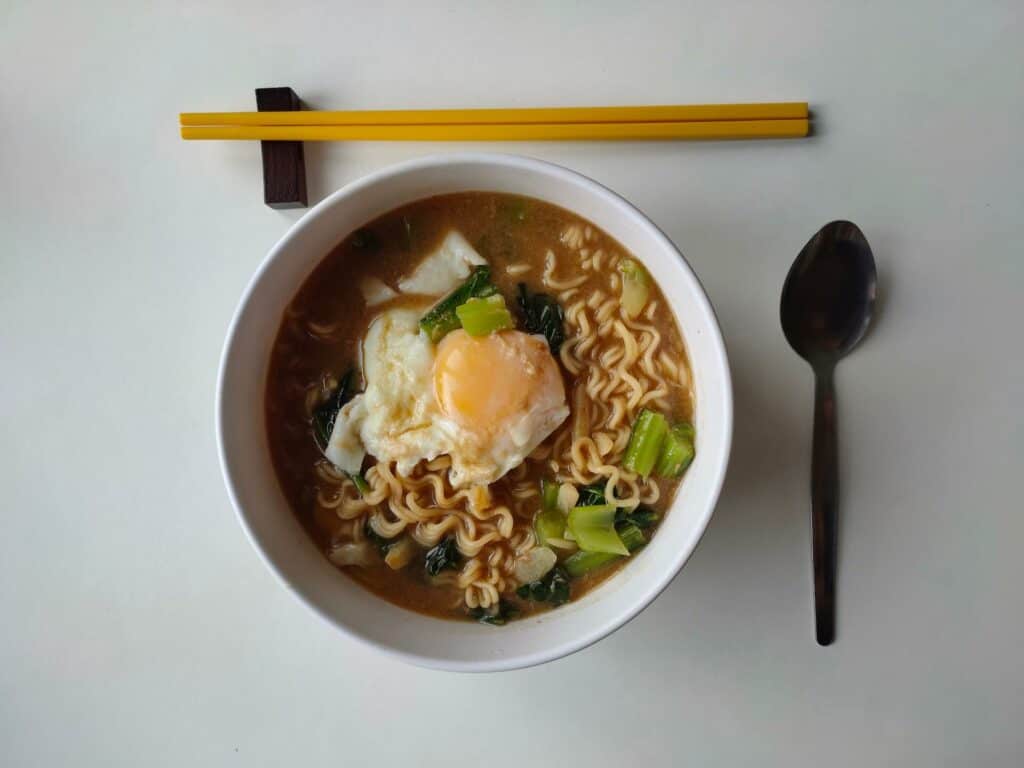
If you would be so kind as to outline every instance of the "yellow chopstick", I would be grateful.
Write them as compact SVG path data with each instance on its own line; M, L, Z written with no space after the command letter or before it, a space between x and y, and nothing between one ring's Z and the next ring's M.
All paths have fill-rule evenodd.
M665 140L678 139L701 140L732 139L793 138L808 136L810 122L806 119L666 122L560 123L511 124L351 125L241 126L181 126L182 139L194 140L344 141L359 140L384 141L501 141L546 140Z
M756 120L795 120L808 118L807 102L781 102L775 103L700 105L659 105L653 106L498 109L389 110L337 111L240 112L180 113L180 126L268 126L321 125L340 126L363 125L443 125L597 123L630 123Z

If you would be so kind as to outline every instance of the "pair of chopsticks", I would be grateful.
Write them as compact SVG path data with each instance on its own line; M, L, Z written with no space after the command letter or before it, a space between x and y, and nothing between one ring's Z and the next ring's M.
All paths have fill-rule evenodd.
M807 102L785 102L781 103L508 109L395 110L373 111L321 111L180 113L180 129L183 140L345 141L358 140L405 141L624 140L691 140L793 138L808 136L810 124Z

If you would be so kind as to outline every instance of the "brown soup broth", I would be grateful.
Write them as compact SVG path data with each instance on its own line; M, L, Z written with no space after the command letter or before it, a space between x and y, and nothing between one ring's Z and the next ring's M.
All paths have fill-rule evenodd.
M410 273L420 259L435 249L450 229L458 229L490 264L492 278L512 308L519 282L525 283L531 291L553 293L540 282L549 249L559 257L559 275L571 274L569 252L559 239L568 224L591 226L595 238L587 245L607 252L628 253L616 241L575 214L539 200L488 192L470 192L426 198L393 210L346 237L307 277L286 311L272 349L266 388L266 425L274 469L290 508L320 549L327 552L341 522L333 510L318 506L317 495L323 485L314 468L322 456L313 438L305 403L308 390L328 374L338 377L360 361L361 340L379 308L367 308L359 288L362 278L372 275L393 286L400 276ZM401 606L438 617L464 618L460 589L432 584L419 560L397 571L381 563L369 568L348 567L341 570L383 598ZM658 305L651 322L661 334L663 346L688 367L682 337L661 291L651 280L651 297ZM628 558L572 581L572 600L577 599L628 563ZM693 420L693 399L689 387L673 387L669 395L673 418ZM658 480L662 495L651 507L664 516L680 481ZM524 615L544 610L544 606L506 596ZM500 503L509 492L504 477L491 485L491 493ZM543 462L529 462L531 480L539 484L546 471ZM598 288L596 275L579 287L582 297ZM518 276L508 275L506 266L529 264L530 270ZM571 407L572 376L561 366ZM326 330L323 335L310 332L310 326ZM554 440L571 419L547 439ZM531 525L531 520L517 520L516 525Z

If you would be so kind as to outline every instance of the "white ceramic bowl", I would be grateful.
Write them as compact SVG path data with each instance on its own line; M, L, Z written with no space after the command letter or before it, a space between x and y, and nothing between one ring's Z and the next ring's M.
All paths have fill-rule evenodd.
M707 526L724 480L730 448L733 416L730 373L721 334L711 306L699 282L678 250L644 215L619 196L586 177L552 164L522 157L486 154L448 154L421 159L384 169L339 190L309 211L271 250L246 289L231 324L223 351L217 393L217 431L223 474L242 526L267 565L301 601L345 634L413 664L456 671L495 671L529 666L562 657L596 642L634 617L665 588L687 560ZM519 620L498 628L468 622L439 620L405 610L378 598L335 569L313 544L290 511L278 485L268 451L263 404L269 352L285 308L311 270L348 233L385 212L422 197L472 190L485 190L536 197L574 211L599 226L642 260L660 285L678 319L690 357L696 387L697 454L664 521L650 543L617 575L581 599L539 616Z

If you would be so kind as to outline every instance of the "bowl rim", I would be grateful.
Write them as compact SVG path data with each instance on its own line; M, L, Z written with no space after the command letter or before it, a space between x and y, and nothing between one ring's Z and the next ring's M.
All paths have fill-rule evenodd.
M235 514L252 547L281 584L306 607L335 630L365 646L419 667L460 672L493 672L525 668L553 661L584 649L615 632L646 609L674 580L703 538L721 494L730 461L733 433L734 411L732 379L727 350L717 316L703 285L683 254L654 222L625 198L594 179L550 161L508 153L476 152L437 153L389 165L352 181L326 196L289 227L264 257L246 285L234 309L221 351L216 384L215 427L220 470ZM537 652L468 661L439 658L390 646L335 618L293 583L263 547L241 503L226 446L225 382L232 349L246 308L262 278L281 253L326 210L339 201L389 178L420 170L455 164L469 164L509 166L555 177L584 188L637 223L661 247L678 255L677 265L696 287L695 296L701 313L708 319L706 327L722 378L721 391L723 418L719 460L699 528L683 544L645 591L643 598L590 631Z

